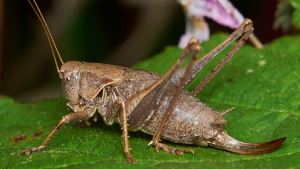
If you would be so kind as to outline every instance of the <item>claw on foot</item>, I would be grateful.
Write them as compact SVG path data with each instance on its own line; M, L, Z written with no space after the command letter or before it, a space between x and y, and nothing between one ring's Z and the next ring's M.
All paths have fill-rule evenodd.
M193 153L195 152L191 149L180 149L171 147L161 143L157 143L155 146L155 149L158 153L160 149L161 150L162 150L166 152L171 154L182 155L185 153L195 154Z
M125 153L126 157L128 162L134 164L136 163L136 161L130 153Z
M45 149L45 146L38 146L40 147L29 148L21 151L20 154L21 155L28 155L26 156L30 155L35 152L41 151Z

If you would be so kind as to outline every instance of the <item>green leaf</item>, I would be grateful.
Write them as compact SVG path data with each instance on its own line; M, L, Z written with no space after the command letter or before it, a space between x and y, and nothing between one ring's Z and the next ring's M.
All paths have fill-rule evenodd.
M239 155L208 147L192 147L195 151L195 155L187 154L183 156L170 155L163 152L156 153L152 147L146 147L151 137L141 133L131 133L130 141L134 155L138 162L135 166L127 163L122 153L121 132L119 125L108 127L101 122L95 127L81 128L75 125L66 125L62 127L44 152L36 153L30 156L20 156L18 153L25 148L39 145L63 115L67 113L64 99L45 100L34 103L19 103L7 97L0 98L0 163L3 168L137 168L227 168L252 168L300 168L300 71L300 57L299 46L295 45L300 43L300 36L296 37L285 37L270 44L260 51L249 46L243 47L223 70L212 80L201 94L200 100L218 111L223 111L229 108L236 107L226 118L228 122L227 130L231 136L244 141L258 142L272 140L280 137L287 136L287 140L281 148L270 154L249 156ZM137 65L137 67L160 73L165 72L177 58L181 51L177 48L169 47L163 52ZM201 55L209 51L227 36L217 35L202 46ZM201 72L194 85L211 70L218 60L224 56L224 51L215 61L211 63ZM26 136L26 138L16 143L17 136ZM170 144L177 147L187 147L182 145ZM41 132L41 136L34 136Z
M299 8L295 10L292 17L292 22L295 27L299 29L300 27L300 8Z
M290 2L292 6L292 7L296 8L300 8L300 0L290 0Z

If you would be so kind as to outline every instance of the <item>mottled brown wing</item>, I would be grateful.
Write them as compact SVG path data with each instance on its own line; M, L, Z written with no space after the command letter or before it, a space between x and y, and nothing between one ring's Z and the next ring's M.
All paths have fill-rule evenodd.
M138 130L141 126L142 127L145 123L159 107L160 103L162 99L166 101L166 102L170 102L172 99L175 92L175 84L169 81L170 82L166 81L159 85L143 98L130 114L128 118L129 130L134 131Z

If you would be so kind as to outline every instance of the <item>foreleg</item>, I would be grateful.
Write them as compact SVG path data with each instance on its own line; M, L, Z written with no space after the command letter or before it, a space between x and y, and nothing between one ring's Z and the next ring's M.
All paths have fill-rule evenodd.
M84 112L74 112L76 113L71 113L64 116L63 117L60 121L52 130L49 135L48 135L40 146L27 149L23 150L20 154L25 155L29 155L35 152L43 151L48 145L49 143L52 139L54 135L59 129L62 126L67 123L72 122L78 122L85 121L89 116L90 118L90 113Z

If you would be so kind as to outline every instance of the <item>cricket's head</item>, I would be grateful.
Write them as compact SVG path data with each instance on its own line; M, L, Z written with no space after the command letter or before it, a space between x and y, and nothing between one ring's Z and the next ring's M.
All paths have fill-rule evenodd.
M80 74L78 71L79 65L80 67L80 62L65 62L61 67L59 71L59 76L62 81L62 85L64 90L65 96L68 101L67 105L74 111L79 111L77 107L74 105L79 105L80 98L79 91Z
M73 105L79 105L79 99L80 99L78 90L79 82L79 74L76 68L78 67L80 63L78 62L70 62L64 63L61 57L56 45L53 37L52 36L47 24L41 11L35 0L28 0L28 4L29 3L40 22L43 29L47 37L51 50L52 54L56 67L58 73L60 78L62 79L64 88L65 94L70 105L69 107L75 111L79 111L78 107L77 107Z

